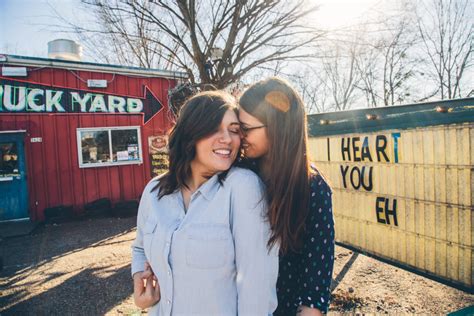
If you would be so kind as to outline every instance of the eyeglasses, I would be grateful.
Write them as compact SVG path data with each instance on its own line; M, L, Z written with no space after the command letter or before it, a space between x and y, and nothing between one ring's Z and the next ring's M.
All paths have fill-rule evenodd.
M249 127L242 125L241 126L241 130L244 135L248 135L249 132L253 130L258 129L265 127L267 126L265 125L250 127Z

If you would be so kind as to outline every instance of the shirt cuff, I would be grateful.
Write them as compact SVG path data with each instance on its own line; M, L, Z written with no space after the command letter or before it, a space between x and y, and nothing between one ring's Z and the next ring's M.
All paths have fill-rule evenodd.
M147 261L142 248L132 247L132 255L131 272L132 278L136 272L140 272L144 271L144 269L146 261Z

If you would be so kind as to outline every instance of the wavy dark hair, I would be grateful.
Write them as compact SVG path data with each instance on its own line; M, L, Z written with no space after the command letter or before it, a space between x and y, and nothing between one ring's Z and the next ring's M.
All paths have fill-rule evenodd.
M269 142L269 150L265 158L265 163L269 165L270 174L260 174L266 186L265 194L268 205L268 218L272 231L268 246L272 247L275 243L279 243L281 253L286 254L289 250L296 251L301 249L303 232L305 231L305 222L309 212L310 179L311 173L307 145L307 124L303 101L294 88L287 82L280 78L272 77L253 84L242 95L239 101L240 107L266 125L267 135Z
M222 91L209 91L199 93L187 100L181 109L176 124L171 131L169 138L169 171L161 177L159 182L152 190L159 189L158 197L160 198L173 192L182 187L187 187L186 181L192 176L191 163L196 155L196 143L200 140L214 133L219 127L225 114L229 110L233 110L237 115L237 104L235 98L231 95ZM227 172L224 172L219 175L220 184L225 179Z

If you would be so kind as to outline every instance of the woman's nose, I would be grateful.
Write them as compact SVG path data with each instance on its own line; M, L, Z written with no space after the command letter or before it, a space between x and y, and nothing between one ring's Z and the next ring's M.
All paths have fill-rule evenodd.
M223 131L223 133L221 133L220 142L225 143L230 143L232 141L231 136L229 131Z

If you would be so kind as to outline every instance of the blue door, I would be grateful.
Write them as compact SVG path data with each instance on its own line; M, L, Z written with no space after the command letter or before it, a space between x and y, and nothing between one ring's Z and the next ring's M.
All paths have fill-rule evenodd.
M26 177L25 152L24 149L24 133L0 133L0 221L28 218L28 197Z

